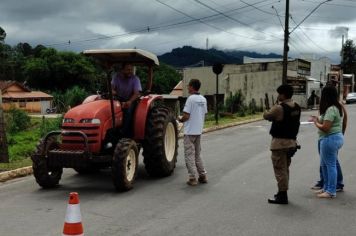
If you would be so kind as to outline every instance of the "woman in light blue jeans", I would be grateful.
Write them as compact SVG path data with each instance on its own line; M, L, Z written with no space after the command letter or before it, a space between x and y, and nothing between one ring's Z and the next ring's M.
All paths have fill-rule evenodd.
M332 197L336 196L337 172L337 159L338 151L342 146L344 142L344 138L341 132L337 133L331 134L324 137L319 140L320 146L320 153L322 173L324 182L323 191L327 193Z
M338 151L342 146L344 142L343 134L346 128L347 118L346 111L342 104L338 100L338 96L336 88L333 86L325 86L322 91L319 108L320 117L312 116L315 125L318 129L319 139L318 143L320 154L320 164L322 171L323 181L324 181L322 189L316 192L318 198L332 198L336 196Z

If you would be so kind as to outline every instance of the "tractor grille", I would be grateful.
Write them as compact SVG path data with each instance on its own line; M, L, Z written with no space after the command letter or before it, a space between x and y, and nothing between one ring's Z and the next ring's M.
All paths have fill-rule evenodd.
M81 150L85 147L85 143L83 138L82 135L75 133L70 133L71 130L72 131L80 131L86 135L88 139L89 149L90 151L94 152L99 149L100 149L101 140L100 131L100 126L96 124L78 123L73 126L73 124L69 125L62 125L62 131L64 131L64 133L62 133L62 142L61 149L68 150ZM67 130L69 133L65 133Z

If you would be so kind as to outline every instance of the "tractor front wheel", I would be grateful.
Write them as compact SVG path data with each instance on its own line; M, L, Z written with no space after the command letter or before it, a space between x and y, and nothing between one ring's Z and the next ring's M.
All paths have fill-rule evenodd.
M51 188L57 186L61 177L63 172L62 168L57 168L53 169L48 167L47 162L47 152L51 150L55 149L59 147L59 145L55 137L50 137L45 145L43 138L36 147L36 151L31 157L33 164L32 163L34 177L36 178L36 182L43 188Z
M159 177L163 177L171 175L173 173L177 159L178 137L177 124L172 112L168 108L161 106L156 106L158 107L153 107L149 114L149 116L146 124L145 139L143 145L143 153L145 166L146 170L150 176Z
M132 189L137 174L138 164L138 149L135 141L130 139L124 138L119 141L116 146L113 159L112 168L112 177L114 185L118 191L126 191Z

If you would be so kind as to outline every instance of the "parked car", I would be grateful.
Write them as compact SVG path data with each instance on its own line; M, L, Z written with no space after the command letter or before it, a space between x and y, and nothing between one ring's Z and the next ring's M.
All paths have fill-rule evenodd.
M351 92L353 93L348 93L346 99L346 103L348 104L356 102L356 92Z

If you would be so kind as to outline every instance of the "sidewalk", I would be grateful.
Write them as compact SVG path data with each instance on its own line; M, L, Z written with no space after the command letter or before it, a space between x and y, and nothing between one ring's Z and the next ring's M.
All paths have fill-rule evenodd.
M9 180L30 175L33 173L32 166L27 166L29 167L25 167L9 171L1 172L0 175L0 183L5 182ZM254 122L258 121L263 120L262 116L261 118L258 118L247 120L236 122L231 123L223 125L218 125L213 127L207 128L203 130L203 133L213 132L214 131L231 127L235 126ZM178 136L178 138L182 138L184 136L183 133L182 125L180 122L178 125L178 129L180 132Z

